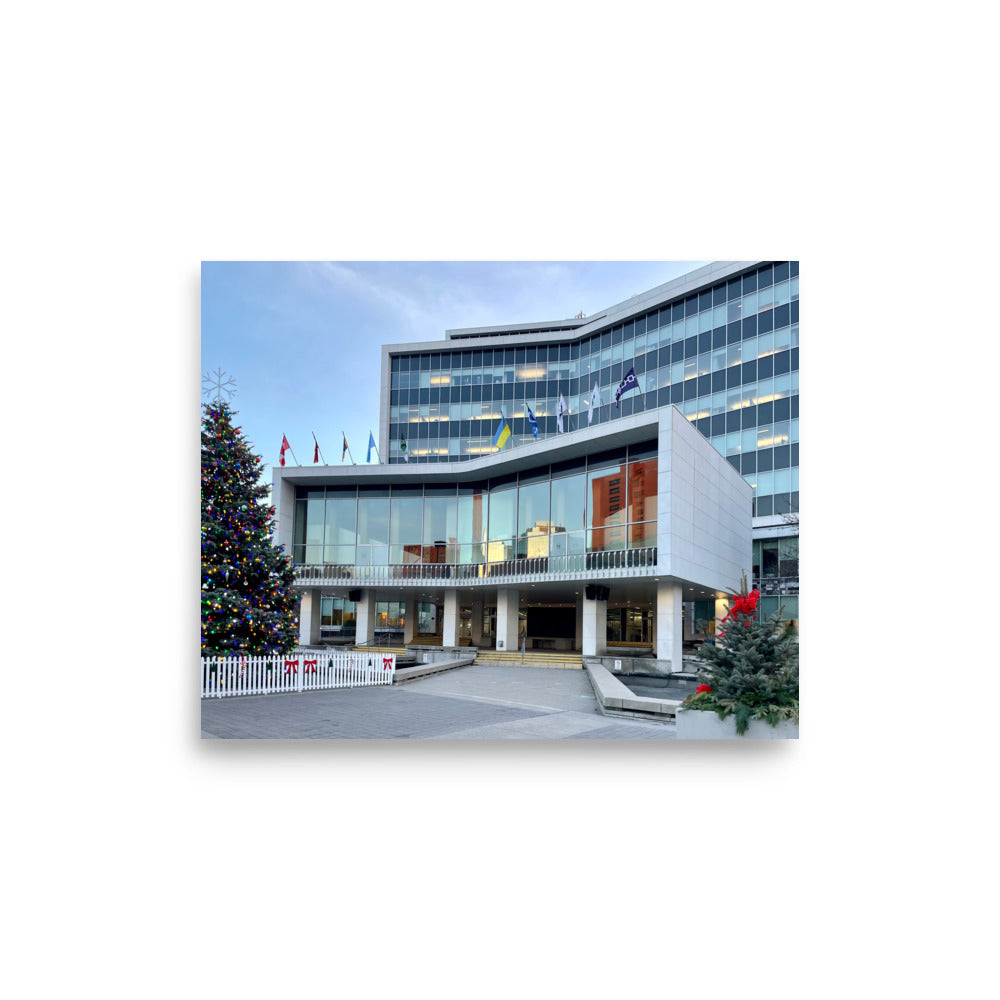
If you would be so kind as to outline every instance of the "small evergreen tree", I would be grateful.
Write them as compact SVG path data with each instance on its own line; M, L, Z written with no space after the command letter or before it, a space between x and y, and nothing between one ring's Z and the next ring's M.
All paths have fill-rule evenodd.
M268 486L257 483L264 466L261 457L252 453L239 427L232 426L232 413L227 403L217 401L204 405L201 441L201 548L202 580L201 603L201 644L203 656L241 653L248 655L276 655L290 651L297 642L297 599L292 591L294 570L283 548L271 544L274 509L261 501L268 495Z
M748 594L744 574L741 590L734 603L734 609L714 643L704 643L698 653L704 667L699 672L700 685L695 694L684 701L683 708L693 710L714 710L722 718L734 714L737 734L744 735L752 718L762 719L775 727L783 718L798 722L799 700L798 642L792 627L780 623L781 610L764 619L756 609L757 591Z

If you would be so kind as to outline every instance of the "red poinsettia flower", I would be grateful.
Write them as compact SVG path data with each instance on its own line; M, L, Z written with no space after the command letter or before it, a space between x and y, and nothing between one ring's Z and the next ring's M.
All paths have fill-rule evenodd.
M696 689L696 694L704 693L708 693L713 690L711 686L706 684L700 684Z

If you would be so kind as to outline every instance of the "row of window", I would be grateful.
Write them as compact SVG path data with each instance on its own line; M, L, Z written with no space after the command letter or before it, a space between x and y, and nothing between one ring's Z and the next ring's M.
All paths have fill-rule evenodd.
M785 359L777 375L769 367L765 376L756 361L734 366L726 371L704 372L693 366L689 370L681 364L637 375L641 395L649 397L650 407L658 405L659 396L651 397L665 389L677 390L663 396L676 405L693 400L705 400L711 414L743 408L796 394L799 387L798 370L788 371L789 353L785 353L769 361ZM448 423L463 420L482 421L499 421L502 412L509 420L527 419L526 403L536 418L557 415L558 397L536 399L468 400L391 405L389 415L390 424ZM614 402L614 388L600 391L601 405L594 404L593 391L563 395L569 415L588 415L593 406L595 420L613 419L621 412ZM444 427L440 431L448 436L464 436L471 432ZM634 395L626 395L625 400L634 400Z
M612 402L618 386L629 367L633 368L644 391L685 383L693 383L687 397L730 387L751 384L798 371L799 361L797 337L784 341L777 350L772 340L761 346L757 337L752 344L735 344L674 361L654 354L640 356L628 364L619 362L581 379L548 379L535 383L518 383L508 382L456 387L448 390L427 389L389 392L390 420L405 412L410 414L418 406L446 406L474 402L527 400L541 407L554 405L559 395L580 398L580 409L588 409L596 385L603 404Z
M517 348L494 348L393 356L391 372L439 371L507 364L522 364L540 361L565 361L574 360L653 331L669 329L671 339L678 339L787 308L790 315L798 300L798 262L777 262L759 268L635 317L604 332L571 344L526 346Z
M612 642L652 643L655 633L655 613L650 609L608 607L606 613L607 641ZM356 604L339 597L321 597L321 628L333 631L356 632ZM714 635L719 628L714 601L700 601L689 604L684 610L688 623L686 630L696 635ZM406 620L406 603L401 601L376 602L375 611L375 629L404 629ZM762 597L758 605L760 613L767 617L781 608L783 621L798 620L798 597ZM432 604L417 602L415 608L418 634L435 634L438 626L437 607ZM485 605L480 624L483 638L495 634L495 608ZM470 636L471 609L462 608L459 615L459 636ZM519 613L520 624L519 635L527 634L528 611L522 609Z
M654 443L573 461L467 487L300 488L295 510L293 557L296 561L370 565L427 562L478 562L655 545L657 506L657 462Z
M753 541L753 578L758 579L781 577L786 578L797 578L799 574L798 560L799 556L799 536L793 536L773 539L761 539Z
M736 393L678 402L678 409L725 455L750 451L750 431L757 434L757 449L798 441L799 395L775 396L754 404L755 394ZM401 461L400 438L406 436L407 452L411 459L427 454L441 455L452 461L494 453L498 450L491 441L500 421L499 409L468 419L455 420L447 419L428 420L417 424L390 424L390 461ZM505 450L532 443L533 439L526 415L507 411L505 415L513 435ZM668 405L670 399L657 400L658 393L637 397L627 396L621 402L621 415L628 416L659 405ZM541 434L550 438L558 433L556 417L537 410L535 414ZM586 418L571 409L564 417L564 427L567 433L587 426ZM595 425L616 417L602 412L594 417ZM732 434L739 434L739 448L730 447ZM719 438L725 434L727 446L719 447ZM781 425L777 438L771 431L776 425ZM794 436L789 435L794 422ZM669 388L659 392L668 395Z
M556 524L538 523L521 536L464 544L457 542L454 538L434 544L383 545L329 545L298 543L292 546L293 563L310 565L319 564L353 567L386 566L402 567L439 564L486 565L520 559L548 559L547 569L553 573L572 568L567 557L589 553L654 548L656 544L657 522L618 524L611 527L580 531L568 531Z
M477 364L470 363L462 370L415 370L392 373L390 387L394 390L437 389L446 391L456 387L498 384L517 384L587 376L612 364L654 355L658 364L691 358L703 353L743 343L747 357L754 353L760 357L798 344L798 312L796 307L786 316L783 312L743 318L720 326L689 334L680 329L676 338L667 330L651 331L624 342L619 341L583 354L577 359L553 358L524 361L503 359L508 351L516 356L521 352L556 352L556 345L470 352L467 356L484 355L485 360Z

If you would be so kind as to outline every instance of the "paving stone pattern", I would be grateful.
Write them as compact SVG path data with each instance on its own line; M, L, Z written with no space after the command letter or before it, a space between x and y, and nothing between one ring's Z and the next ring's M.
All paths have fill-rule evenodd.
M598 713L592 690L584 672L541 668L470 666L397 686L334 690L306 693L202 700L202 737L225 739L470 739L478 740L623 739L675 739L674 725L640 720L612 720Z

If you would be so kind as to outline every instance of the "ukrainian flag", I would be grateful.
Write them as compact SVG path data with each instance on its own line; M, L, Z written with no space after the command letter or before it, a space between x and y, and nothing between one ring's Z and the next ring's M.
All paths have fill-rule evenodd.
M494 446L502 449L512 434L510 428L501 410L501 423L495 434L492 442Z

